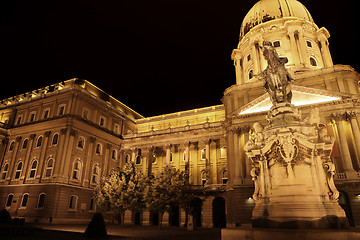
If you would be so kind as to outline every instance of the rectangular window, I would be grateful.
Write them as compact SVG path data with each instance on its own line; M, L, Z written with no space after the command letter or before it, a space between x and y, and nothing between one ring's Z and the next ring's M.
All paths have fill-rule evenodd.
M307 46L311 48L312 46L312 45L311 41L306 41L307 45Z
M280 47L280 41L274 41L273 44L274 47Z
M18 125L22 123L22 115L18 116L16 123Z
M84 108L83 111L83 118L87 120L89 120L89 113L88 109Z
M31 122L35 121L35 119L36 113L34 112L33 111L30 115L29 122Z
M106 123L106 118L102 116L100 116L99 126L100 125L102 127L104 127Z
M65 111L65 105L60 105L58 110L58 114L59 116L64 115Z
M47 108L44 112L43 119L47 119L49 116L50 110L48 109Z

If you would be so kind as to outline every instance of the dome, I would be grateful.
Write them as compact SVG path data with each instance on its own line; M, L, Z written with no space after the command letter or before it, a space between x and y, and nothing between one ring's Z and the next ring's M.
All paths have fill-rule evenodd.
M294 17L307 20L308 21L314 23L313 19L309 12L305 7L305 6L298 1L294 0L260 0L252 7L245 17L242 23L240 31L240 39L255 26L268 21L276 19L280 19L286 17Z

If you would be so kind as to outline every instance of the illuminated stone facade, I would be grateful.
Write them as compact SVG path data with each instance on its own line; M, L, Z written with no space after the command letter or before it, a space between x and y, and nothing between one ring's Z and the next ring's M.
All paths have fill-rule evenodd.
M226 225L230 227L250 223L254 202L251 198L254 191L254 186L250 172L252 165L243 148L253 134L255 121L265 125L267 112L270 107L269 95L263 91L263 84L257 76L268 66L260 50L264 41L270 41L281 57L288 59L286 66L294 80L293 86L294 102L301 112L302 119L309 118L311 110L315 107L319 109L321 122L325 124L329 133L336 140L331 156L336 166L335 182L340 192L340 205L344 208L351 224L360 224L360 183L359 172L360 168L359 91L358 83L360 76L352 67L343 65L333 65L328 45L329 32L315 24L308 10L296 0L261 0L252 8L244 19L240 31L240 41L232 54L236 75L236 83L225 90L221 105L145 118L86 81L71 80L1 101L0 109L0 121L4 123L1 129L1 147L0 206L6 206L12 215L40 221L87 221L95 209L92 205L91 190L98 180L98 176L128 161L133 161L144 174L156 174L166 165L189 171L191 181L194 185L225 189L221 197L206 199L202 204L197 204L197 221L205 227L222 226L225 222L221 217L224 205L226 209ZM154 224L154 214L149 212L137 213L126 212L126 223ZM184 212L178 210L171 216L166 215L164 221L176 225L184 222ZM29 194L28 204L22 208L24 195ZM45 194L44 205L39 207L41 194ZM38 139L42 135L42 143L37 147ZM57 143L53 144L56 133L58 137ZM53 167L49 166L49 160L53 159ZM27 138L27 147L22 146ZM21 170L17 170L21 161ZM14 197L9 201L11 193Z

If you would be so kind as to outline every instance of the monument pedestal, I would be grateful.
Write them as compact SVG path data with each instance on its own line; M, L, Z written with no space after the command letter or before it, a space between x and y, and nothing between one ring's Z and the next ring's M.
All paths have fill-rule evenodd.
M243 228L228 228L221 230L221 239L224 240L288 240L344 240L356 240L360 239L360 233L350 230L342 230L320 229L272 229L250 228L249 229Z

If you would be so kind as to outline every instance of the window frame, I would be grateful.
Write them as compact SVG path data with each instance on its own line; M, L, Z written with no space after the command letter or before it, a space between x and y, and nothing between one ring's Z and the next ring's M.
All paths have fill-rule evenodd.
M14 125L21 125L23 122L23 116L25 115L21 114L17 116L16 120L16 124Z
M206 148L204 148L202 149L201 150L200 158L202 161L206 160Z
M99 164L95 164L92 169L91 180L91 184L99 184L100 182L100 168ZM97 171L95 174L95 169L97 169ZM94 180L95 178L95 182Z
M50 107L46 108L43 110L42 119L46 119L50 118L50 108L48 108Z
M220 149L220 158L223 159L227 158L227 147L226 146L222 146Z
M135 160L135 165L141 165L142 161L142 159L141 155L136 155ZM139 158L139 162L138 160Z
M28 178L30 179L34 179L36 178L36 174L38 166L39 161L35 158L34 158L30 165ZM33 165L36 161L36 165L34 169L33 170ZM31 173L34 172L34 174L31 178Z
M21 161L19 161L16 166L15 172L14 175L14 180L19 180L21 177L22 170L23 166L23 162ZM21 167L19 170L19 166L21 163Z
M25 193L22 195L21 204L20 202L20 207L21 209L25 209L27 207L29 199L29 193ZM27 196L26 201L24 206L24 202L25 196Z
M80 159L76 159L73 163L72 174L71 180L75 181L79 181L81 180L82 164L81 160ZM76 163L80 163L78 165L78 169L75 169ZM74 176L77 176L75 179ZM75 175L73 174L76 173Z
M101 115L99 118L99 125L100 127L104 127L105 129L106 125L106 121L107 121L106 117Z
M103 147L101 143L97 143L95 151L96 155L102 155L102 153Z
M8 151L10 152L14 150L15 145L15 141L14 140L10 142Z
M69 206L68 210L71 211L77 211L78 200L78 196L76 195L70 195L69 203L68 207ZM73 201L75 198L75 202Z
M1 178L0 180L6 180L7 174L8 176L9 166L9 162L5 162L2 167ZM7 168L5 171L5 166L7 166Z
M7 196L7 198L5 202L5 209L7 209L11 208L12 202L13 204L14 197L14 193L9 193ZM11 195L11 200L9 204L9 198Z
M57 145L59 140L59 135L56 131L56 133L54 133L52 137L51 144L53 146ZM57 136L56 143L54 143L55 136Z
M44 208L46 196L46 193L43 192L39 194L37 203L36 207L37 209L41 209ZM41 196L45 196L42 198L41 200ZM40 203L42 203L41 207L40 204ZM42 200L42 202L39 201Z
M25 138L22 143L21 148L21 150L26 150L28 146L29 140L28 138Z
M57 115L60 116L66 115L65 114L66 108L66 104L60 104L58 107L57 111Z
M50 178L52 175L54 167L54 163L55 161L54 159L50 157L46 162L46 165L44 174L44 178ZM50 168L48 165L51 159L52 161L52 165ZM50 174L48 177L47 174L49 169L51 170Z
M43 143L43 136L41 135L39 136L38 137L36 141L35 148L41 148Z
M111 156L112 160L117 160L118 158L118 152L115 148L114 150L113 148Z
M82 114L82 118L86 120L90 120L90 111L87 107L83 107ZM85 117L85 112L87 112L87 113Z
M36 113L38 112L34 111L31 111L29 115L29 117L28 122L32 122L36 121Z
M81 136L79 136L78 141L76 147L79 149L84 150L85 146L85 137ZM82 146L79 146L79 143L82 142Z

